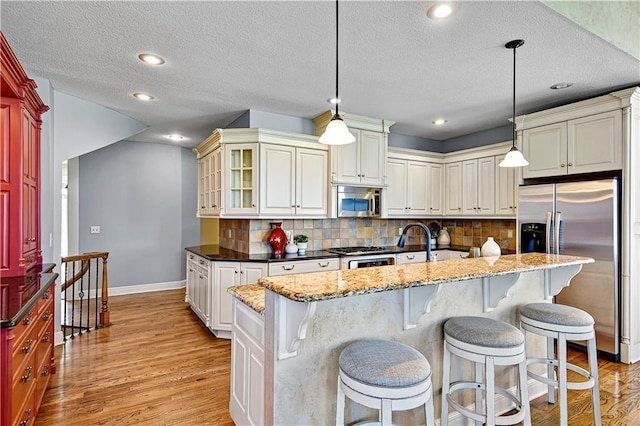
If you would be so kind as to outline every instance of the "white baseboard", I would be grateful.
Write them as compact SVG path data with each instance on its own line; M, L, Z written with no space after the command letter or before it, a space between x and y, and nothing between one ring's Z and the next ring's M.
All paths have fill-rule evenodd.
M535 399L547 393L547 385L532 379L528 379L528 389L530 401ZM502 414L511 410L513 406L512 401L501 395L496 395L495 405L496 407L496 414ZM474 423L457 412L453 411L449 413L448 422L450 426L463 426ZM507 390L513 393L517 392L517 387L515 386ZM465 408L472 410L474 409L474 403ZM439 418L436 423L439 425L441 422ZM436 399L435 404L440 403Z
M186 280L185 280L171 282L155 283L136 285L116 287L109 287L108 291L110 296L128 295L133 294L150 292L179 289L186 287Z
M64 335L62 331L59 331L55 333L54 338L54 346L56 346L60 345L64 343Z

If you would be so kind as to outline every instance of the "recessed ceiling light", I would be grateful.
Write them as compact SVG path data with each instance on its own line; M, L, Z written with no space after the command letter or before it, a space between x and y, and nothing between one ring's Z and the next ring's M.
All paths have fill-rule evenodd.
M336 104L340 103L341 101L341 99L335 98L336 97L327 99L327 102L335 105Z
M444 118L441 118L434 120L432 123L437 126L440 126L445 124L446 122L447 124L447 120L443 119Z
M165 60L161 57L153 54L147 53L142 53L138 55L139 60L148 64L153 65L161 65L165 63Z
M182 136L178 134L169 134L171 135L166 135L166 137L174 141L179 141L185 139L184 136Z
M454 11L454 6L449 3L437 3L430 7L427 11L427 16L432 19L441 19L450 16Z
M150 101L154 99L154 96L151 95L146 93L140 92L134 92L132 96L139 100L146 101Z
M570 87L574 84L573 83L565 82L560 82L562 83L557 83L550 86L550 89L557 90L565 89Z

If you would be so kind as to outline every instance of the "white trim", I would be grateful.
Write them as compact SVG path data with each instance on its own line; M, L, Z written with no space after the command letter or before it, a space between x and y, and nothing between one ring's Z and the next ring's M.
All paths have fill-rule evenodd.
M528 384L529 400L532 401L539 397L547 394L547 386L544 384L532 379L528 379ZM499 394L497 394L495 398L495 411L496 415L501 415L513 409L513 403L505 397ZM458 412L454 411L450 411L448 419L448 424L451 426L461 426L469 424L468 419ZM517 387L513 386L507 390L513 393L517 391ZM474 402L465 407L470 410L474 410ZM441 419L437 419L436 425L441 425Z
M62 331L59 331L55 333L54 338L54 346L56 346L64 344L64 336Z
M109 287L108 291L110 296L114 296L134 294L151 292L186 288L186 280L179 281L133 285L129 286Z

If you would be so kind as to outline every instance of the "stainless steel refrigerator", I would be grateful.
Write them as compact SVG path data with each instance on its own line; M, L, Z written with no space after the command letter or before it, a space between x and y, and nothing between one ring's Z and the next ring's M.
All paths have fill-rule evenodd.
M619 301L619 217L618 178L577 182L529 185L519 186L519 200L520 252L542 252L590 257L595 259L595 263L584 265L581 272L555 297L555 302L583 309L594 317L598 350L611 354L618 358L620 350Z

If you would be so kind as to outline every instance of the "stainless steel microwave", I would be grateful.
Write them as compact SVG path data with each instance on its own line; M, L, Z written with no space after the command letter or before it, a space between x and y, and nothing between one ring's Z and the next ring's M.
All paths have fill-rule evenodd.
M368 188L345 186L337 186L337 198L338 217L380 217L381 212L380 207L380 196L381 190L378 188Z

